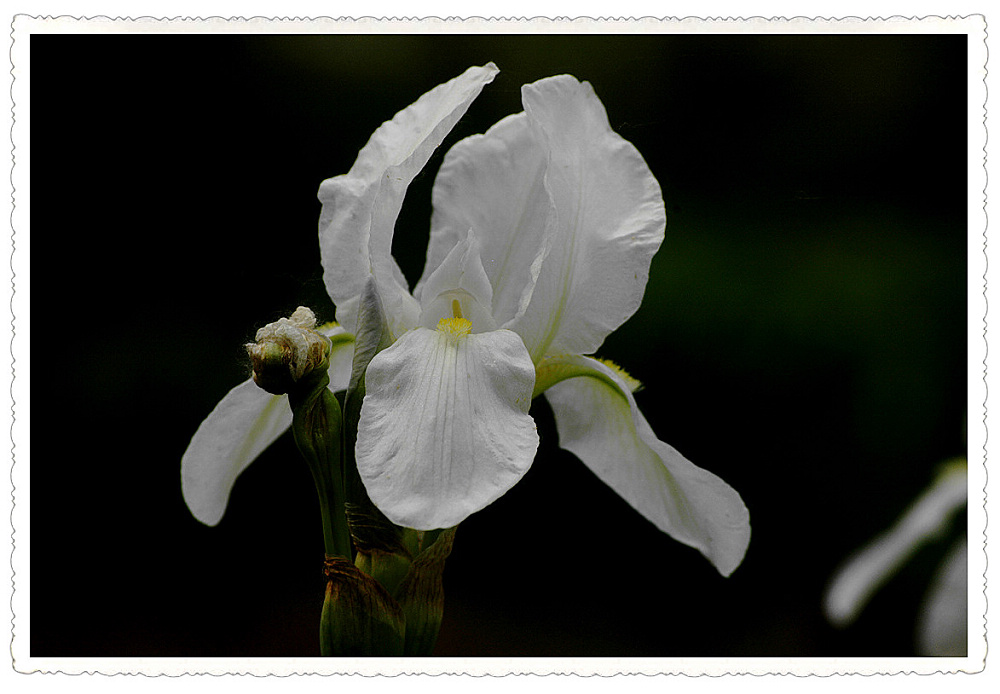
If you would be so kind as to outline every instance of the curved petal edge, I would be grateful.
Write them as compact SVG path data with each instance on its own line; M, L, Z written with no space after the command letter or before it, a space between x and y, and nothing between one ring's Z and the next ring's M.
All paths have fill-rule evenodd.
M292 415L287 403L287 396L270 394L259 388L251 379L230 390L198 428L182 458L181 471L183 497L191 513L200 521L208 525L216 525L224 515L230 492L237 478L256 457L279 437L291 425Z
M554 411L560 446L576 455L603 481L658 528L678 541L697 549L725 576L729 576L743 560L750 538L749 514L738 493L718 476L696 466L667 444L659 440L637 406L628 386L615 370L592 358L580 356L550 358L539 366L539 379L556 381L544 392ZM547 369L565 369L566 380L554 379Z

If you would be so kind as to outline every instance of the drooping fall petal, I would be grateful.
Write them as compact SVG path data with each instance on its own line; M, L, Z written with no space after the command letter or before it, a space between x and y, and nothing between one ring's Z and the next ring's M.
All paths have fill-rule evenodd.
M230 391L199 426L182 458L181 473L183 497L193 515L206 525L216 525L224 514L231 489L237 478L256 457L290 427L293 418L286 395L271 395L258 387L251 378ZM353 342L340 326L319 330L333 340L329 370L332 390L344 389L350 376Z
M520 338L506 329L469 335L456 325L437 330L420 328L407 332L393 346L379 353L369 364L366 379L366 396L361 411L356 449L358 469L373 502L395 524L421 530L452 527L498 498L515 484L529 468L539 443L533 419L527 414L534 383L534 367Z
M237 477L252 461L291 425L292 415L287 403L287 396L273 395L262 390L251 379L230 390L198 428L182 459L181 470L183 496L192 514L206 525L216 525L224 514L230 491Z
M696 466L667 444L659 440L637 407L628 384L619 372L592 358L578 355L545 360L539 368L539 388L553 382L544 392L554 411L560 446L574 453L602 480L658 528L675 539L699 550L726 577L742 562L750 537L749 515L738 493L717 476Z

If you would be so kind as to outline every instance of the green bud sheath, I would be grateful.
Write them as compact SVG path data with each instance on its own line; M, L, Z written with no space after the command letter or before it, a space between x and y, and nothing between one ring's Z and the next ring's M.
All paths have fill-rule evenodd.
M396 593L406 624L404 655L431 655L441 626L444 606L444 594L442 576L446 560L452 549L456 528L420 533L422 540L429 544L418 553ZM407 533L419 533L407 529Z
M342 558L328 556L324 569L327 583L320 627L321 654L325 656L399 656L404 654L405 623L402 610L381 584Z
M395 595L400 584L410 569L412 561L412 555L403 542L404 531L390 522L368 501L364 504L348 503L347 518L352 538L356 551L355 566L381 583L391 595Z

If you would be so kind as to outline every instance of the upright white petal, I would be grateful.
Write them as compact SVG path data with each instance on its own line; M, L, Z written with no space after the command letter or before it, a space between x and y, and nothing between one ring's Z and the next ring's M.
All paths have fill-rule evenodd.
M665 213L659 185L636 148L611 130L605 111L590 85L566 75L548 78L521 88L527 118L548 156L544 182L558 213L555 234L525 314L509 327L522 336L536 363L544 354L592 354L608 336L639 308L647 281L650 263L664 237Z
M545 150L532 130L525 114L521 113L502 120L483 134L461 140L448 151L435 181L433 193L434 208L426 266L414 294L419 298L425 284L451 250L463 239L469 228L475 229L483 265L493 289L491 311L498 325L503 326L524 312L538 276L546 248L554 229L555 209L544 185L544 175L547 158Z
M356 451L358 470L372 500L394 524L423 530L451 527L494 501L514 485L530 467L539 441L533 420L528 414L534 382L534 367L519 336L506 330L456 336L445 331L420 328L410 331L372 360L366 373L366 396L361 410Z
M357 300L368 276L375 275L390 325L396 335L415 324L419 309L391 255L393 230L407 187L473 100L498 71L491 62L485 67L471 68L458 77L433 89L376 130L348 174L326 180L320 185L319 198L323 205L319 224L321 256L326 287L338 308L338 320L353 332Z
M270 394L258 387L251 378L233 389L224 397L197 429L181 460L182 495L191 513L200 521L208 525L216 525L224 515L230 492L238 476L291 425L292 416L286 396ZM354 343L340 326L319 329L322 333L333 339L329 370L332 390L345 389L350 375Z
M574 453L601 479L658 528L680 542L696 548L726 577L742 562L750 537L749 515L738 493L717 476L694 465L673 448L658 439L638 408L627 384L617 372L599 361L586 357L570 356L545 361L539 368L539 381L556 381L544 392L554 411L560 446Z

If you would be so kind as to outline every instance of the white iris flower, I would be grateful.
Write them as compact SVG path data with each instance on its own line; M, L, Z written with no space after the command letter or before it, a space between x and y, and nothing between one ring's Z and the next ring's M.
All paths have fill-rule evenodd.
M589 84L563 74L522 87L523 112L503 119L484 134L461 140L447 153L434 185L430 241L424 273L412 293L391 254L393 229L408 186L497 69L491 64L470 70L427 93L374 132L349 173L322 182L320 244L325 283L343 327L326 332L334 337L330 388L344 389L350 374L351 342L365 285L374 280L393 342L369 364L356 448L357 467L372 500L395 524L418 529L450 527L499 498L523 476L534 459L539 436L528 412L532 397L544 391L554 411L561 446L573 452L599 477L664 532L701 552L726 576L741 563L750 537L748 513L737 492L716 476L695 466L655 435L631 396L637 382L612 364L588 356L640 306L652 258L664 237L665 213L659 185L636 148L611 130L604 108ZM258 453L287 427L291 416L279 399L244 384L231 391L198 430L181 464L185 498L195 516L210 525L220 520L234 479Z

